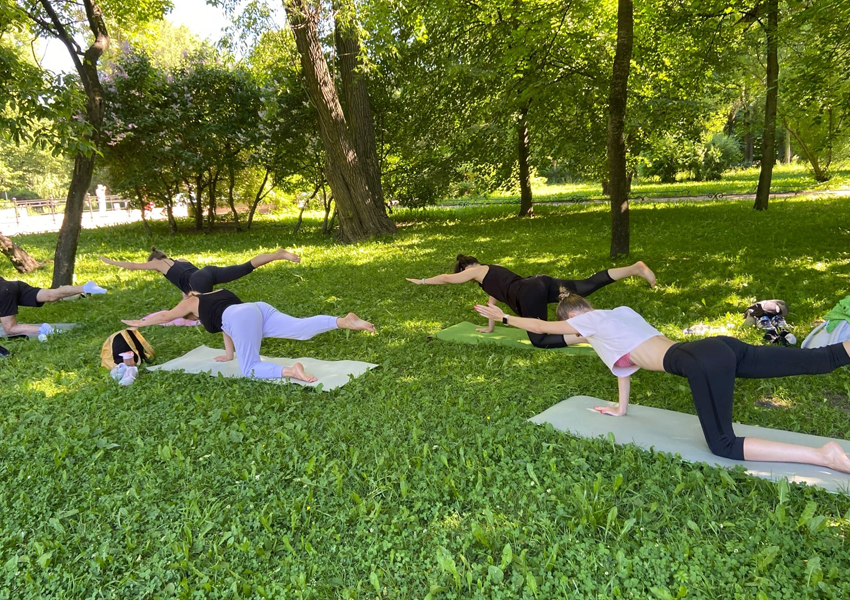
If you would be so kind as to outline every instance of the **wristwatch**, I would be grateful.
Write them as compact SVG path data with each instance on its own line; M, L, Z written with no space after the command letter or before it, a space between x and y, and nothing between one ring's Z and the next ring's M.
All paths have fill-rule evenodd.
M508 315L503 315L502 319L502 323L505 325L508 325Z

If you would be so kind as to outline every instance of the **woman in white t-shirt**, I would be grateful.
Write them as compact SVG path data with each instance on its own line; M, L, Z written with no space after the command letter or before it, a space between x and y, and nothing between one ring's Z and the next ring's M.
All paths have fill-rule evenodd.
M475 309L483 316L532 332L576 336L576 342L587 341L618 379L619 405L594 407L604 415L625 416L628 408L631 375L640 368L676 374L688 379L696 410L709 448L716 455L738 460L790 462L814 464L850 473L850 461L838 443L830 442L819 448L789 444L752 437L736 437L732 425L732 412L735 378L767 378L806 374L825 374L850 363L850 342L806 350L773 346L754 346L730 337L712 337L690 342L672 342L629 307L620 307L610 310L596 310L582 297L564 290L557 311L559 321L552 322L506 315L498 307L477 305Z

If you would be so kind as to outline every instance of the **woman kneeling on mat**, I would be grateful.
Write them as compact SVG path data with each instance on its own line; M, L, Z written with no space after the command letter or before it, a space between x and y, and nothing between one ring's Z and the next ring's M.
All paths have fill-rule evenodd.
M282 248L273 253L260 254L243 264L223 267L214 266L197 267L186 259L171 259L165 253L153 247L146 263L136 263L121 261L117 261L101 256L100 260L108 264L130 270L154 270L160 272L170 282L180 289L185 297L192 291L203 293L212 291L215 285L231 282L251 273L256 268L277 260L286 260L297 263L301 260L299 256Z
M548 304L558 302L560 290L564 288L572 292L586 296L611 283L627 277L638 276L648 281L651 287L655 287L655 274L641 261L627 267L614 268L599 272L583 280L558 279L545 275L522 277L499 265L480 264L476 258L458 254L454 274L443 274L428 278L406 280L419 285L432 285L462 283L474 280L490 297L487 304L493 304L498 301L505 303L518 315L530 318L548 320ZM534 346L542 348L560 348L576 342L571 338L560 335L548 335L544 333L529 332L528 337ZM487 327L476 330L483 333L493 333L495 322L491 318Z
M626 416L629 401L630 375L641 368L675 374L688 379L696 411L709 448L716 455L736 460L790 462L814 464L850 473L850 461L838 443L830 442L819 448L783 443L752 437L736 437L731 424L735 378L767 378L809 374L825 374L850 363L850 341L811 350L772 346L754 346L730 337L712 337L690 342L672 342L629 307L619 307L612 310L595 310L584 297L564 290L557 311L560 321L551 322L505 315L497 306L475 306L479 314L531 332L565 335L590 343L601 359L618 378L619 405L594 407L603 415Z
M178 318L197 318L209 333L223 332L225 355L216 357L216 361L223 362L232 360L235 352L243 375L263 379L292 378L310 382L316 381L315 377L304 372L303 364L297 362L291 367L282 367L274 363L261 361L259 351L263 338L278 338L302 340L310 339L316 335L337 328L357 330L375 331L375 326L352 313L340 318L323 315L305 318L296 318L280 312L265 302L244 303L232 292L226 289L220 289L213 292L199 294L194 292L172 309L155 315L145 320L122 320L127 326L136 327L166 323Z

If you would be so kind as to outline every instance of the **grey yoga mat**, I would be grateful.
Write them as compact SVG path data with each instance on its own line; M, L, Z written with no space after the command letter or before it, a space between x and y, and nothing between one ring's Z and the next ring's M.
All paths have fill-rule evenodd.
M289 367L296 362L301 362L306 372L317 377L318 381L311 383L291 379L261 380L273 383L289 382L310 387L316 387L321 384L324 392L344 385L350 380L350 376L357 377L378 366L372 363L346 360L338 361L327 361L309 358L272 358L261 356L261 360ZM224 351L203 345L182 356L160 365L148 367L148 370L181 371L197 374L207 373L214 377L220 374L226 377L243 377L237 359L227 362L215 362L215 357L222 355Z
M56 332L60 332L67 331L75 327L78 324L72 323L53 323L51 324ZM4 338L9 337L0 325L0 338ZM36 334L25 334L30 338L37 338L39 334L35 333ZM11 336L14 337L19 337L17 336Z
M749 474L773 480L786 478L791 482L806 483L834 492L850 493L850 475L822 467L793 463L737 461L716 456L707 447L698 419L695 415L631 404L626 417L614 417L601 414L593 410L593 406L610 404L605 401L589 396L576 396L560 402L529 420L537 424L550 423L556 429L584 437L606 436L611 432L618 444L633 443L640 447L680 455L684 460L728 467L743 465ZM735 433L739 436L759 437L775 441L818 447L829 441L836 441L850 455L850 441L822 437L749 425L735 424Z

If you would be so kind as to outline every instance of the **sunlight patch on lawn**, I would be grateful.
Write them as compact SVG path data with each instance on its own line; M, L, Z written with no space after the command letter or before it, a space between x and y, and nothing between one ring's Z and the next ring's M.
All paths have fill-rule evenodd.
M24 388L30 391L39 393L48 398L71 391L75 386L77 378L74 374L62 372L60 377L47 377L39 379L31 379L25 384ZM61 383L56 380L62 379Z

